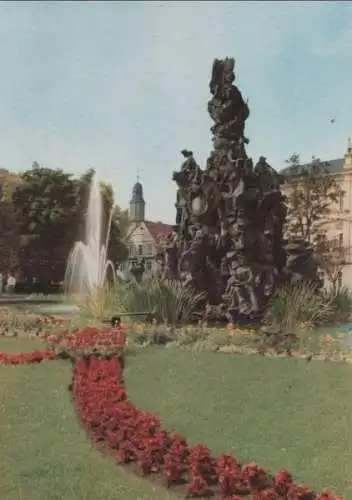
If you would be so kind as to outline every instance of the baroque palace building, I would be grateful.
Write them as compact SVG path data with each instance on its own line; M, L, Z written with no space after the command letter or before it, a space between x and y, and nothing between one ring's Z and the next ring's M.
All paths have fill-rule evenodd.
M349 137L345 155L341 158L329 160L324 160L328 172L327 175L333 176L341 188L342 193L337 203L333 203L329 214L323 224L326 234L327 239L338 241L343 248L346 261L341 273L340 284L352 288L352 142ZM290 166L280 171L285 180L282 189L283 193L287 195L290 191L292 180L290 176ZM312 164L304 165L308 169Z
M158 247L162 239L166 237L172 230L172 225L166 224L159 221L153 222L145 219L145 208L146 204L143 195L143 187L138 178L133 187L131 199L129 205L129 217L130 223L125 236L124 240L129 250L129 255L128 260L120 265L120 271L125 272L144 261L146 271L156 270L157 266L155 259Z

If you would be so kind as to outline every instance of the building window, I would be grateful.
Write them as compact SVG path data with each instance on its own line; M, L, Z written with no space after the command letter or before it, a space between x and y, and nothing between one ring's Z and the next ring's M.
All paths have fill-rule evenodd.
M138 256L142 256L143 254L143 245L139 244L138 247Z
M152 255L153 253L153 246L152 244L148 244L146 245L147 249L147 255Z
M151 260L147 260L146 263L146 270L149 271L152 269L152 262Z

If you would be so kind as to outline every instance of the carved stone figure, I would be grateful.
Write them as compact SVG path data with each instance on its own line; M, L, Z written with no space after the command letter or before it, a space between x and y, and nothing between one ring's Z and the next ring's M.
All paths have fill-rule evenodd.
M192 284L199 290L207 293L204 318L232 321L256 317L262 313L277 284L287 280L301 280L305 275L309 279L316 279L316 268L311 249L298 241L285 246L283 239L283 227L286 215L286 207L280 189L282 178L267 162L263 155L254 167L251 159L247 156L245 145L249 142L244 133L246 120L249 116L249 108L240 91L234 84L234 59L227 58L223 60L214 59L210 86L211 98L208 104L208 111L214 123L211 129L213 136L213 148L203 171L198 165L191 151L183 150L184 161L179 171L172 174L178 187L176 206L176 229L169 237L164 246L164 277L179 279Z

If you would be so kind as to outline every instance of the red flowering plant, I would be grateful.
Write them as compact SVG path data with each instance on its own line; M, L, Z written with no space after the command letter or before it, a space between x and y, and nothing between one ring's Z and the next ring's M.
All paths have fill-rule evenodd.
M217 461L216 467L218 478L218 486L220 494L224 499L230 497L236 493L241 489L241 465L235 458L230 455L226 454L222 454Z
M8 353L0 352L0 364L7 365L30 364L35 363L39 363L45 360L52 360L56 358L56 353L51 349L47 349L43 350L35 350L30 352L24 353Z
M280 500L281 498L285 498L278 495L278 494L275 490L270 488L271 489L260 490L254 491L252 495L252 499L255 500Z
M92 355L106 357L122 356L123 351L126 339L126 335L123 329L118 325L114 330L105 330L92 327L88 327L76 332L61 331L56 334L46 336L44 340L55 349L58 354L63 355L67 355L72 358L88 357Z
M288 494L282 498L286 498L289 500L316 500L319 496L310 488L306 486L302 485L292 484L289 489ZM336 500L339 498L335 496L334 495L333 499Z
M293 484L293 479L291 474L286 470L280 470L274 477L274 487L277 494L282 496L283 497L287 496L289 491L291 488Z
M330 490L324 489L321 493L316 496L316 500L343 500L343 497L341 496L335 496Z
M183 484L186 480L186 475L188 471L189 459L189 448L186 440L180 435L175 433L170 436L171 444L164 457L164 467L163 469L166 481L168 487L174 484Z
M216 461L211 454L209 448L201 445L197 445L190 449L189 462L189 483L186 488L187 494L193 496L203 497L211 495L211 490L210 486L217 483Z
M271 486L272 485L272 481L266 471L261 467L254 463L252 463L242 466L241 473L241 480L243 485L248 488L252 491L260 491Z

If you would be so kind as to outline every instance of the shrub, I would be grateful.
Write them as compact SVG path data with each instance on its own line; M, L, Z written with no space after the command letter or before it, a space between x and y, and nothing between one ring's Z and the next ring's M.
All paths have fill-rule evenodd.
M314 285L302 282L295 285L287 285L278 289L269 303L264 319L264 322L278 327L282 330L289 328L298 327L303 325L308 326L313 326L331 322L334 318L335 309L333 303L325 298L324 294L317 291Z

